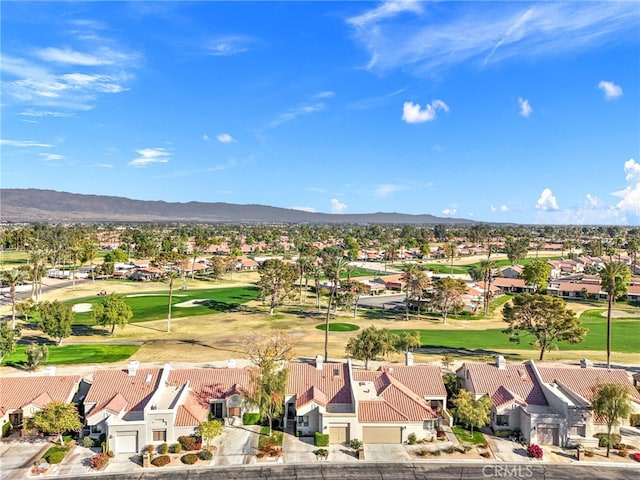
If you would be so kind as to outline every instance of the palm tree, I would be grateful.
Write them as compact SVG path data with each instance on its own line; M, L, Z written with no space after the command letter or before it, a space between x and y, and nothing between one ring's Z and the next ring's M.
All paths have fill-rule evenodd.
M331 281L332 283L331 293L329 299L325 323L325 333L324 356L326 362L328 359L328 341L329 323L331 310L337 291L341 272L344 271L348 264L348 261L342 257L337 256L329 259L325 267L325 272Z
M29 260L32 269L31 273L32 287L32 298L36 301L40 300L42 289L42 271L44 267L44 263L48 255L46 250L37 247L30 251L29 252Z
M168 271L166 277L169 283L169 299L168 306L167 329L167 333L170 333L171 323L172 301L174 281L175 279L180 277L180 273L174 270Z
M310 273L314 280L315 289L316 297L316 303L318 311L320 311L320 280L323 274L323 269L319 265L314 263L311 268Z
M306 299L305 278L308 282L308 271L311 265L311 261L309 257L300 256L297 261L298 272L299 276L299 287L300 291L299 298L299 303L302 304L303 302L303 290L305 293L305 301Z
M12 304L12 329L15 330L16 316L16 286L23 282L28 278L24 270L17 268L12 268L14 269L2 271L1 276L1 283L9 286L9 293L11 298Z
M484 313L485 317L488 313L488 310L490 294L491 283L493 276L493 271L496 266L495 262L488 257L488 258L479 262L479 269L482 274L483 282L483 301Z
M403 265L402 269L403 273L401 279L405 284L405 291L406 295L405 300L405 310L406 320L409 321L409 307L410 299L416 297L420 297L425 287L427 282L425 273L421 269L418 264L413 263Z
M610 369L611 339L611 317L612 307L616 297L625 293L628 287L628 281L630 277L630 269L625 265L615 261L610 261L605 263L600 271L600 275L602 283L602 288L608 295L607 326L607 368Z

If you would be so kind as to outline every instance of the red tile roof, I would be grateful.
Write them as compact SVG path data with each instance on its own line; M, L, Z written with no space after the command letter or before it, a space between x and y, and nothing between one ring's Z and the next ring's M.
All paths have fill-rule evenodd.
M287 366L289 370L286 393L298 396L306 395L310 388L314 387L322 392L326 396L327 404L351 404L352 400L349 381L348 370L348 364L330 363L324 363L322 370L316 369L315 365L307 363L289 363Z
M504 401L508 398L502 392L498 392L501 388L507 390L512 397L518 397L528 404L537 405L548 405L543 392L530 366L526 364L512 364L506 365L505 369L498 369L495 364L481 363L464 363L457 372L466 370L467 374L463 378L469 391L477 395L487 394L497 408L504 403L494 403Z
M230 368L208 368L204 369L184 369L171 371L168 377L168 385L180 386L189 382L189 387L194 393L208 402L215 399L223 399L235 394L240 394L244 391L249 389L251 384L250 373L250 369Z
M64 402L70 402L76 391L81 378L80 376L36 376L32 377L6 377L0 378L0 415L9 410L19 409L30 404L34 404L41 407L48 403L46 399Z
M138 369L135 375L130 376L126 370L99 370L95 372L92 384L84 401L85 404L97 404L88 412L88 416L92 416L107 408L112 401L117 401L111 406L116 408L122 404L122 400L114 398L119 394L126 403L126 411L142 411L156 389L162 370L158 368L152 369Z
M203 401L203 399L193 392L189 392L183 404L179 406L174 424L178 427L183 426L196 426L207 420L208 414L210 410L210 403L207 401Z
M443 382L440 367L434 366L428 366L416 365L414 366L395 366L391 367L385 366L381 366L379 370L386 372L401 382L413 391L425 398L442 397L447 395L446 389Z

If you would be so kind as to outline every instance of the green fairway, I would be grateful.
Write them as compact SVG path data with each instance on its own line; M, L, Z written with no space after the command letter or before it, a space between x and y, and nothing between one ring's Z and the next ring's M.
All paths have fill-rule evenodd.
M110 363L123 361L129 358L139 349L140 345L100 344L94 344L86 345L81 345L48 346L49 355L48 359L43 365L84 364L89 363ZM3 365L21 367L26 360L25 350L27 345L18 345L15 351L5 357L2 363Z
M28 264L28 257L27 252L23 251L0 251L0 268L4 270L13 268Z
M202 315L233 310L242 304L257 298L259 291L254 287L234 287L228 288L193 290L184 290L174 289L172 301L172 318ZM133 293L125 295L125 301L131 308L133 312L131 323L162 319L167 317L169 292L161 291L138 294ZM93 314L89 311L76 313L74 325L94 325ZM72 300L71 305L100 303L105 297L95 296Z
M442 330L420 330L422 348L444 348L471 351L479 350L496 351L511 349L535 350L535 348L528 343L534 339L531 335L523 336L520 344L510 342L501 329L475 330ZM585 350L602 351L606 350L606 318L601 315L602 309L585 311L581 317L581 323L588 331L582 342L577 344L559 343L560 351L575 350ZM612 351L624 353L635 353L640 352L640 338L638 334L640 327L640 318L617 318L612 320ZM398 334L406 330L390 330L390 333Z
M329 331L342 332L355 331L361 328L357 325L346 323L329 323ZM325 331L325 323L316 326L315 328L319 330Z
M462 266L458 265L454 265L452 270L450 264L445 264L428 263L424 264L419 265L427 270L430 270L437 274L439 273L448 274L467 274L468 272L469 266L466 265Z

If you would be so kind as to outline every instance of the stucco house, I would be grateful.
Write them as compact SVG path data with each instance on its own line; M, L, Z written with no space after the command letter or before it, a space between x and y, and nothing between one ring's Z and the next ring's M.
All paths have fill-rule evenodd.
M21 429L25 420L32 417L49 403L53 401L68 403L72 402L79 388L81 376L57 376L10 377L0 377L0 425L4 425L8 422L12 425L12 429Z

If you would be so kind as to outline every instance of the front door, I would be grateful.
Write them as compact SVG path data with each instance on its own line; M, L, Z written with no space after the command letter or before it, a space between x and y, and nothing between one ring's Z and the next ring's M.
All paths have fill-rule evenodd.
M223 407L222 403L213 403L211 408L212 410L212 414L214 418L223 418Z

